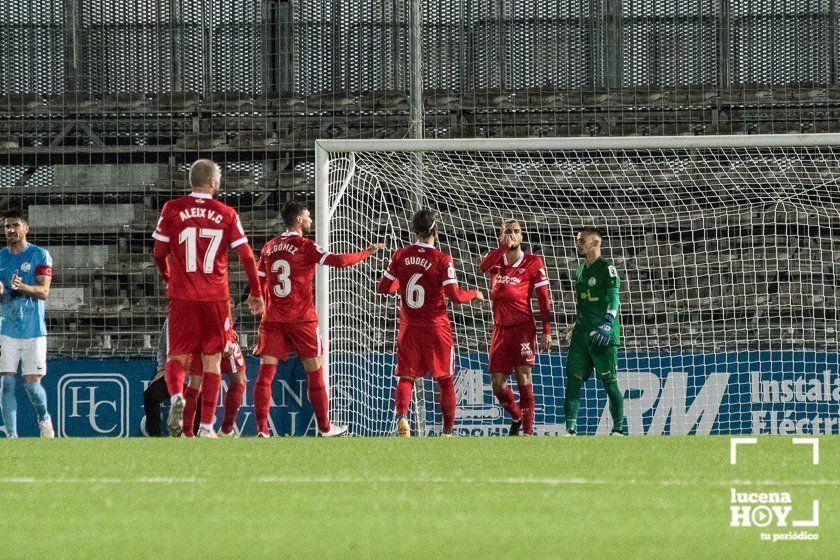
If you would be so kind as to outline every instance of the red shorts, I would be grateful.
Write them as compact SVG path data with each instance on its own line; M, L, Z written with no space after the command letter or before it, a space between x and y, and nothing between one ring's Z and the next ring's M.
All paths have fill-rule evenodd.
M169 305L168 354L173 355L189 355L195 353L209 355L223 352L226 346L231 326L229 302L193 301L171 299Z
M442 378L454 375L454 343L451 331L448 327L436 327L405 325L400 325L398 333L397 346L397 359L396 376L420 378L430 373L434 379Z
M234 329L230 329L228 340L222 359L221 368L222 373L229 374L233 373L244 372L246 368L246 364L245 359L238 341L238 336Z
M267 355L275 357L283 362L295 351L300 359L306 359L320 357L322 350L321 340L317 321L297 323L261 322L258 331L258 340L255 354L259 356Z
M537 348L536 331L536 324L524 324L508 327L495 325L492 334L489 358L489 372L510 375L516 366L534 366Z
M246 363L239 344L236 332L230 328L226 346L221 359L221 373L226 374L231 374L245 371L246 367ZM200 353L195 353L190 356L187 373L190 375L201 376L203 373L203 367L202 358Z

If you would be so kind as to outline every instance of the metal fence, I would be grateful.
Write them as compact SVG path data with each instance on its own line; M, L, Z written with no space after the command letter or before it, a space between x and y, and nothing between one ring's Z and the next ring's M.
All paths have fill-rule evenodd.
M276 210L288 197L313 198L313 142L317 138L403 138L423 130L427 137L487 137L691 134L840 131L840 85L838 79L840 12L836 0L573 0L565 3L546 0L445 0L423 3L418 31L412 31L411 0L244 0L240 2L164 0L10 0L0 4L0 208L23 206L32 216L32 239L56 253L55 291L50 303L51 351L58 354L135 354L149 351L165 310L164 298L149 259L150 233L162 202L186 189L184 169L198 156L211 156L225 168L224 200L238 208L256 247L276 230ZM412 66L413 49L420 49L422 65ZM243 320L244 334L253 333L253 321ZM422 107L410 95L422 92Z

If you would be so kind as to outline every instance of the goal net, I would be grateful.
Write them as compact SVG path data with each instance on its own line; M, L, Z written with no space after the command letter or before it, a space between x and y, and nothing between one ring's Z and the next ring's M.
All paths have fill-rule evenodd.
M555 321L553 350L538 356L533 372L537 434L563 434L566 344L562 334L575 318L573 279L579 260L573 247L577 228L593 224L604 232L604 256L613 261L621 277L621 343L618 381L624 397L628 434L840 433L836 275L840 266L840 135L379 141L319 141L316 146L317 187L316 230L318 242L334 251L352 251L381 240L388 248L357 267L319 272L317 291L335 421L349 423L353 435L387 435L394 432L395 345L399 299L375 294L376 284L395 248L415 241L409 232L409 218L421 205L439 212L440 248L453 256L461 287L489 291L489 279L477 268L481 257L498 245L500 221L515 217L523 226L525 251L541 253L549 276ZM456 340L457 433L464 434L505 434L509 421L492 394L486 362L493 321L490 306L449 306ZM581 433L608 433L610 428L606 394L593 377L584 385L578 425ZM412 408L413 423L421 434L437 434L441 423L435 383L418 383Z

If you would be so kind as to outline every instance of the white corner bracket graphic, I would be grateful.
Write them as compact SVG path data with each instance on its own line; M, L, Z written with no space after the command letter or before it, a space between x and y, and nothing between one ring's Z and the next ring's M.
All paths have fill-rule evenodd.
M737 464L737 446L742 444L745 445L753 445L757 444L757 438L730 438L730 464L733 465Z
M796 520L792 521L792 526L797 527L815 527L819 526L819 500L813 500L812 503L812 519L807 521L803 520Z
M819 438L792 438L792 442L794 445L799 444L808 444L812 445L812 465L819 465Z

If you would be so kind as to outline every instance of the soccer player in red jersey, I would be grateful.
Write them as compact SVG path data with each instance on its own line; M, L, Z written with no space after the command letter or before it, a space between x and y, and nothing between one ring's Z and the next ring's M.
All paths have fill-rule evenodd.
M204 401L217 402L221 381L221 354L227 344L230 325L230 300L227 276L228 247L236 249L248 278L250 293L247 304L252 313L261 314L263 306L255 259L235 210L213 198L220 185L221 173L218 165L209 160L199 159L190 167L189 178L193 192L186 196L169 201L164 206L153 237L155 241L154 259L166 283L169 300L169 346L165 377L171 397L171 406L167 423L171 436L181 431L185 400L182 391L185 375L185 367L192 353L201 353ZM202 406L202 417L198 435L213 437L213 414L208 415Z
M229 377L230 383L224 401L224 414L221 429L218 435L222 437L235 437L234 426L237 415L242 403L242 399L247 385L246 370L246 363L239 342L238 335L232 327L228 332L228 339L221 361L221 372ZM188 437L194 436L193 429L196 411L200 406L202 413L202 422L207 418L213 418L211 424L215 422L216 402L210 403L200 398L203 378L200 366L189 372L189 381L184 392L185 403L183 415L183 434ZM201 356L197 354L190 358L190 364L201 364Z
M544 353L551 347L551 301L544 264L539 256L525 252L521 249L522 229L518 221L510 219L503 221L499 248L489 253L480 263L480 269L491 277L494 326L490 345L489 368L494 394L512 419L509 435L519 435L520 430L526 435L533 435L534 411L534 396L532 382L532 369L535 362L536 338L536 325L531 308L531 298L536 291L542 324L542 332L539 347ZM518 407L506 378L515 372L520 398Z
M484 301L483 293L475 290L459 290L452 258L434 247L437 236L435 215L432 210L422 209L412 217L412 230L417 236L417 243L396 250L378 286L379 293L390 294L398 290L402 301L399 322L396 374L399 378L396 391L397 433L399 437L410 437L410 430L407 415L415 380L429 373L438 382L443 423L442 435L452 435L455 417L456 401L454 382L454 341L444 296L455 303L462 304L473 300Z
M384 246L376 243L361 252L343 254L329 253L304 236L311 231L312 221L309 210L300 202L288 201L281 210L281 216L287 228L285 232L267 242L261 252L258 269L263 282L266 304L259 330L255 354L260 356L260 366L255 388L254 405L259 437L269 437L268 418L271 399L271 383L276 373L278 361L287 359L294 350L302 362L307 375L307 395L315 413L319 437L341 436L347 432L348 426L331 425L329 417L329 405L320 358L322 349L314 303L313 286L316 265L347 267L359 263Z

